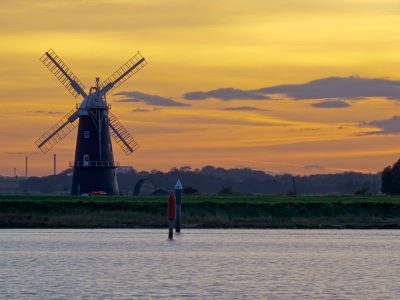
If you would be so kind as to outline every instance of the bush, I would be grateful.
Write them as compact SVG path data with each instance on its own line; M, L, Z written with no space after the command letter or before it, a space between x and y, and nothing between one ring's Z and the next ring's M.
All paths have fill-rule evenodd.
M230 195L234 194L234 193L231 188L232 187L222 187L222 189L217 193L220 195Z
M198 190L194 188L190 187L187 187L183 189L183 194L187 195L191 195L198 194Z

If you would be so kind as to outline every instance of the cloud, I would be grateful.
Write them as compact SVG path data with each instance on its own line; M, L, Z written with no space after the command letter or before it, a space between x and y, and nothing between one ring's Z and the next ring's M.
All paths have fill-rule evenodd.
M311 104L311 106L318 108L342 108L349 107L350 105L350 104L344 101L340 100L325 100L327 101L323 101Z
M400 81L396 81L379 78L364 78L353 76L349 77L332 77L314 80L304 84L281 85L263 88L253 91L257 93L270 94L284 94L292 98L300 100L305 99L337 98L352 99L371 97L387 97L385 98L400 100Z
M24 155L27 153L23 152L3 152L4 154L13 155Z
M256 107L246 106L242 106L238 107L228 107L224 108L224 110L231 111L266 111L265 109L261 109Z
M304 165L303 168L309 170L320 170L325 169L324 166L313 164L309 164L311 165Z
M138 109L132 109L132 112L149 112L153 110L148 109L136 108Z
M16 152L9 151L5 151L7 152L2 152L3 154L12 155L21 155L30 156L38 154L35 152L26 152L14 151Z
M115 101L118 102L141 102L145 103L149 105L160 106L167 106L171 107L176 106L174 107L181 106L191 106L191 105L179 102L172 99L163 97L156 95L152 95L143 93L136 91L123 91L125 92L120 92L113 95L121 96L125 96L125 98L118 100Z
M40 114L62 114L62 112L54 111L53 111L38 110L34 111L30 111L31 113Z
M143 112L145 113L146 112L159 111L163 109L159 108L147 109L145 108L135 108L137 109L132 109L132 112L142 113Z
M255 120L252 118L240 118L233 116L228 117L219 115L206 115L198 114L196 115L182 115L175 118L175 124L189 124L193 126L197 124L200 125L204 125L208 126L212 125L229 126L250 126L273 127L289 127L294 125L290 122L286 122L283 120L279 122L261 119Z
M400 134L400 116L396 115L389 119L380 120L376 120L368 123L364 123L359 126L372 126L381 129L380 131L375 131L362 133L362 135L375 135L396 134Z
M223 88L202 92L203 91L188 92L183 97L188 100L202 100L210 98L220 99L225 101L232 100L266 100L271 99L270 95L277 94L283 94L296 100L319 99L325 99L332 100L332 102L322 102L318 104L312 104L313 107L330 108L347 107L351 105L339 99L359 99L371 97L383 97L394 100L400 100L400 81L389 80L382 78L363 78L356 76L348 77L331 77L314 80L303 84L296 84L280 85L262 88L254 90L244 90L233 88Z
M270 97L253 91L248 91L239 89L231 88L219 88L221 89L212 90L204 92L198 91L186 93L184 96L185 99L190 100L202 100L210 98L214 98L226 101L231 100L265 100L270 99Z

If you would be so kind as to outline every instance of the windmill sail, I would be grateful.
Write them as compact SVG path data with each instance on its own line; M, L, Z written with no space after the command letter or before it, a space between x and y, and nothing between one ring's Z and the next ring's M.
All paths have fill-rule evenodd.
M138 51L136 54L123 65L101 84L100 88L103 95L104 95L115 88L119 86L128 79L134 74L148 64Z
M81 95L84 97L88 96L84 93L85 86L81 82L66 65L57 54L51 49L43 55L40 60L55 76L67 89L75 98Z
M115 116L110 112L109 111L108 115L110 131L113 138L121 148L127 156L128 155L132 153L138 148L139 148L139 145L128 132L121 124Z
M73 109L68 113L60 120L48 130L38 139L35 142L38 148L45 154L67 135L77 126L78 122L76 122L79 116L77 109Z

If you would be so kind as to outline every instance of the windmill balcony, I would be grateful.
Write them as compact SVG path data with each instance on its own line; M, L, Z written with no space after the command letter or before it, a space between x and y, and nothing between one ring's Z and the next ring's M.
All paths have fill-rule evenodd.
M70 167L87 167L110 168L116 168L120 166L120 162L108 161L70 161L69 164Z

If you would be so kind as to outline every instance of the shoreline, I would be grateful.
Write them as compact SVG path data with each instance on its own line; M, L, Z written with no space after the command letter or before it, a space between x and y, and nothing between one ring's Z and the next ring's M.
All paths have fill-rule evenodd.
M182 228L267 229L400 229L400 198L392 197L359 197L353 196L315 197L311 196L295 198L274 196L244 196L238 197L234 196L214 197L206 196L184 197L182 209ZM165 228L167 224L167 205L165 197L129 197L113 198L101 197L91 198L56 196L49 198L42 196L19 196L15 199L11 196L0 196L0 228L113 228Z
M195 227L191 226L189 227L181 226L181 229L188 230L194 229L211 230L215 229L232 230L236 229L251 230L396 230L400 229L400 225L396 224L385 226L353 226L334 226L306 227L256 227L252 226L222 227L215 227L201 226ZM122 226L118 225L114 226L88 227L70 227L66 226L60 227L39 227L26 226L16 227L5 227L1 226L0 230L21 229L49 229L47 230L56 229L80 229L84 230L95 229L130 229L134 230L145 229L168 229L168 225L167 223L164 225L156 227L136 226Z

